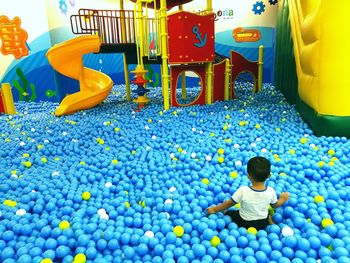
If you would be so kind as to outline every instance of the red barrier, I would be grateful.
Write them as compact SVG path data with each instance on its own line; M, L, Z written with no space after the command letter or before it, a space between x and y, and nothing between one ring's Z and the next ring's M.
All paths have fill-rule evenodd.
M205 99L206 97L206 66L204 65L200 65L197 64L193 65L185 65L171 66L170 70L171 76L171 106L176 107L184 106L201 105L205 105L206 103ZM196 73L200 78L201 84L202 89L200 94L194 102L183 105L178 103L176 95L177 83L178 83L179 75L184 71L192 71Z
M1 88L0 90L0 114L3 113L5 113L5 104L4 99Z
M168 30L169 64L194 63L198 63L202 62L205 63L213 61L215 57L214 38L214 14L206 15L200 15L183 11L181 12L177 12L168 16Z
M231 87L230 96L232 99L236 98L234 91L234 83L237 77L240 73L247 72L251 73L254 79L254 92L258 91L257 83L258 75L258 65L257 61L253 62L248 60L240 54L236 52L231 50L230 56L231 66Z

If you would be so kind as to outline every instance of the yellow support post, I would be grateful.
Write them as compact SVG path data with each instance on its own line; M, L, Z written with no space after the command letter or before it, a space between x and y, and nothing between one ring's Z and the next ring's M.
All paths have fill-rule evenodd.
M207 82L206 80L207 96L207 104L212 104L213 97L212 99L213 93L213 63L211 62L206 64L206 76Z
M213 11L212 4L212 0L207 0L207 12L212 12Z
M126 60L126 55L127 54L123 53L123 61L124 73L126 89L126 93L127 101L131 101L131 96L130 81L129 77L128 66ZM124 44L127 43L126 32L126 25L124 9L124 0L120 0L120 10L122 11L121 14L121 25L122 41Z
M135 5L136 13L136 21L137 27L135 31L137 32L139 39L136 39L137 43L138 41L139 48L137 48L138 58L138 64L143 66L144 46L145 45L144 41L143 22L143 16L142 1L138 0Z
M230 80L230 76L231 68L230 61L229 59L225 59L225 79L224 86L224 99L225 101L229 100L229 96Z
M162 64L162 86L163 92L164 106L164 110L168 110L170 106L169 103L170 102L169 95L169 83L170 79L168 65L168 45L167 41L168 41L167 27L166 0L161 0L160 3L160 8L159 12L160 20L160 32L161 42Z
M181 81L182 95L182 99L186 99L187 98L186 89L186 73L183 71L181 74Z
M264 49L263 45L261 45L259 46L259 50L258 67L258 84L257 82L258 87L257 91L260 92L262 89L263 73L263 63Z
M121 30L122 38L122 42L125 43L127 42L126 35L126 25L124 9L124 0L120 0L120 10L122 11L121 14Z
M126 89L126 93L127 101L131 102L131 92L130 83L129 72L128 65L126 61L126 55L127 54L123 53L123 62L124 70L124 74Z
M5 113L8 114L16 114L16 111L13 99L12 90L12 89L9 83L3 83L1 87L2 88L2 92L4 100Z

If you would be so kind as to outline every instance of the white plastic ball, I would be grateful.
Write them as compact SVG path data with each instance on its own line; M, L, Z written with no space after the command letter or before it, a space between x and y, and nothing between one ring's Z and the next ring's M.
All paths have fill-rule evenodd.
M106 182L105 185L105 187L110 188L112 185L112 183L110 182Z
M155 234L151 231L149 230L145 232L144 235L145 236L149 238L154 238Z
M97 213L99 214L97 215L101 215L99 216L106 214L106 210L102 208L100 208Z
M54 176L59 176L60 174L60 172L58 171L54 171L54 173L53 171L51 175Z
M109 215L107 214L102 214L101 216L100 214L100 219L110 220L109 219Z
M26 210L24 209L19 209L16 211L16 215L21 216L25 215L26 214Z
M235 166L242 166L242 162L238 160L238 161L235 162Z
M172 192L176 191L177 189L173 186L169 188L169 191Z
M166 199L164 203L165 204L172 204L173 202L174 201L170 199Z
M293 236L294 234L294 233L293 229L288 226L286 226L282 228L282 234L284 237L289 236Z

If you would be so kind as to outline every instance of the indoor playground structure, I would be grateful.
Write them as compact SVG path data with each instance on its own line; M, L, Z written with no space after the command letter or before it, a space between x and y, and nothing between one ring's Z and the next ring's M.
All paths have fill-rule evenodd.
M0 99L0 263L106 263L110 262L141 263L226 263L235 262L258 263L297 263L350 262L350 92L345 63L349 60L349 23L345 18L350 5L348 1L308 0L219 0L158 0L78 0L36 1L33 10L27 8L30 0L13 0L1 6L0 15L0 74L1 78ZM271 173L265 184L274 188L278 196L285 191L290 193L290 199L279 208L266 207L274 223L261 230L239 227L221 212L209 215L206 209L230 199L240 186L251 186L247 173L247 162L254 156L263 156L271 162ZM31 22L37 19L44 28L44 34L30 28ZM191 103L181 103L191 96L192 89L197 92ZM13 13L9 5L19 6L19 1L24 5ZM241 209L237 203L231 210Z
M184 11L181 5L178 11L167 13L168 7L166 1L135 1L135 10L124 10L124 1L120 0L121 10L103 10L79 9L78 15L71 15L71 25L73 34L89 34L85 36L81 36L74 40L70 40L55 46L47 52L47 57L53 67L60 73L79 80L80 86L80 91L64 98L55 113L59 116L96 106L107 97L112 87L112 81L104 74L83 67L83 55L90 52L113 53L123 53L127 100L130 101L131 97L128 64L138 64L134 72L138 79L132 82L139 86L135 92L139 95L134 101L143 107L148 102L146 85L144 63L150 63L161 64L162 87L164 109L168 110L170 106L180 106L176 97L177 84L181 75L182 80L182 95L186 97L186 86L185 75L186 71L194 72L200 77L201 93L194 102L186 105L188 106L197 104L201 105L210 104L214 101L221 101L235 98L234 91L234 83L237 76L243 72L250 72L254 79L254 92L261 91L262 82L263 46L259 50L259 58L257 62L251 62L235 51L231 51L231 57L214 64L215 57L214 44L214 15L212 11L212 1L207 0L207 9L196 13ZM88 72L93 72L94 80ZM149 8L153 8L152 16ZM91 83L93 93L89 88ZM95 88L97 83L99 87Z

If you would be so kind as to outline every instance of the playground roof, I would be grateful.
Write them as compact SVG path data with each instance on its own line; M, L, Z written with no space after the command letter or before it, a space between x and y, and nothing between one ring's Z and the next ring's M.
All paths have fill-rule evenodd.
M170 9L176 6L188 3L192 1L193 0L169 0L165 1L167 2L167 9ZM160 6L160 0L156 0L156 7L159 8ZM151 8L153 8L153 3L148 6ZM136 0L130 0L135 3L138 1Z

